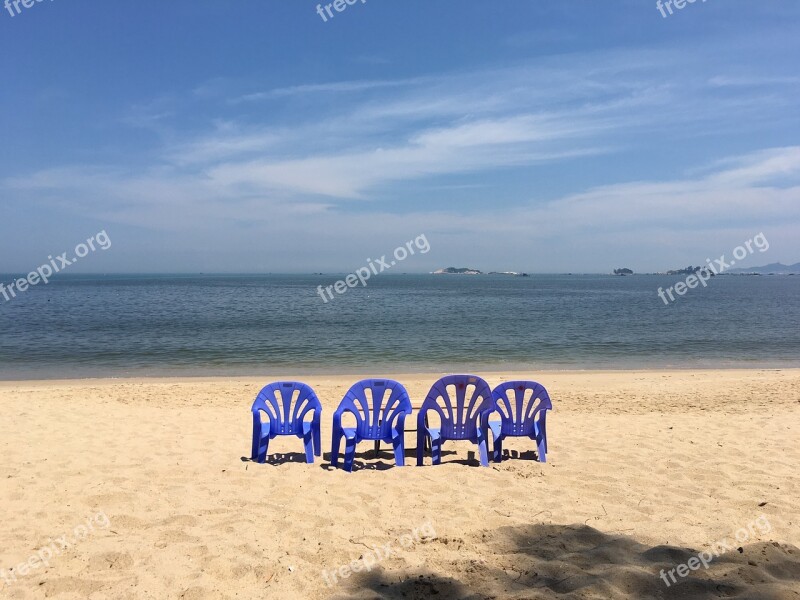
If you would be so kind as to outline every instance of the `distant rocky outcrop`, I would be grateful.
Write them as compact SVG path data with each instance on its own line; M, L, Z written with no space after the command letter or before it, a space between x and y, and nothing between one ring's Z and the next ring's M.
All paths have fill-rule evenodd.
M433 274L448 274L471 275L501 275L519 277L529 277L529 273L522 273L511 271L497 272L495 271L484 273L478 269L466 268L446 267L448 268L439 269L433 272Z
M671 270L666 272L666 275L692 275L697 273L700 271L707 271L710 276L715 276L715 274L709 267L705 266L689 266L683 269Z
M468 268L447 267L443 269L439 269L433 272L435 274L450 274L473 275L479 275L483 274L480 270Z
M618 269L614 269L613 273L614 275L623 276L630 275L634 274L634 271L628 268L620 268Z

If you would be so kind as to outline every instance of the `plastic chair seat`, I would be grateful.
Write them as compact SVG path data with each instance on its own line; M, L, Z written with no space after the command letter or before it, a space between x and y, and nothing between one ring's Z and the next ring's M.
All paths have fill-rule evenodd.
M426 430L428 434L432 440L437 440L441 439L441 429L439 428L426 428Z

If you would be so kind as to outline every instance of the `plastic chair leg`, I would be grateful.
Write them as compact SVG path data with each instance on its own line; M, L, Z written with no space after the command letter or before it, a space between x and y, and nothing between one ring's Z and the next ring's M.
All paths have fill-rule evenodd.
M546 463L546 459L547 447L546 438L542 438L538 443L538 447L537 450L538 454L539 462Z
M488 422L486 431L487 437L490 430L492 434L493 444L492 460L499 463L502 459L502 443L504 436L502 432L502 424L497 422ZM488 442L488 436L487 438L487 444Z
M347 472L352 472L353 464L355 456L356 446L356 437L350 438L345 437L345 446L344 469Z
M494 440L493 451L493 460L498 463L502 461L502 437L499 437Z
M310 430L304 433L303 439L305 451L306 461L308 464L312 464L314 462L313 441L313 432Z
M260 440L256 461L259 463L265 463L267 459L269 443L270 439L268 435Z
M441 457L442 439L441 437L431 438L431 448L432 464L437 465L441 464Z
M542 415L540 421L536 425L536 430L537 441L543 442L544 454L548 453L548 448L546 430L546 424L547 410Z
M342 434L341 431L334 427L334 431L332 436L331 457L331 464L334 468L338 466L339 453Z
M270 439L269 435L270 431L269 427L269 423L259 423L254 426L251 459L257 462L262 463L266 462L268 447Z
M479 448L480 462L482 466L489 467L488 452L488 446L487 441L484 436L484 438L480 440L478 444Z
M319 422L315 422L312 428L313 430L313 437L314 453L316 457L321 457L322 453L321 438L321 427Z
M394 453L396 466L401 467L405 466L404 459L404 447L403 432L396 432L393 439Z
M534 425L534 439L537 443L537 449L538 457L540 462L546 462L546 456L548 449L546 430L545 413L540 421Z
M417 466L423 466L424 452L426 445L427 436L425 433L424 429L420 428L417 433L417 445L416 449L417 459Z
M427 451L431 451L431 446L430 441L426 436L425 441L425 448ZM429 427L429 421L427 413L426 414L424 418L425 428Z

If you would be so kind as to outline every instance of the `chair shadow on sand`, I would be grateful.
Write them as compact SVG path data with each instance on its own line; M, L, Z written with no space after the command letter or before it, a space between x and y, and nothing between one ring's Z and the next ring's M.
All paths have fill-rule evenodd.
M339 581L330 594L331 598L419 600L430 598L441 600L457 599L512 598L550 599L607 598L637 599L644 598L684 599L738 598L784 599L797 598L800 579L800 548L774 542L762 542L734 548L731 552L714 558L707 571L701 567L667 586L660 576L661 570L669 571L697 556L699 550L664 545L649 547L628 536L607 534L585 525L570 526L538 524L518 527L505 527L464 540L457 559L449 559L446 569L453 577L442 576L428 570L387 572L380 563L370 572L361 572ZM438 552L425 549L428 563L436 562ZM443 555L452 554L453 540L442 540L450 550Z
M378 453L373 448L356 453L353 468L354 473L360 470L387 470L397 468L417 468L414 462L416 458L416 449L405 449L404 453L405 461L405 467L396 467L394 460L394 454L391 447L382 446ZM446 458L459 454L456 450L443 450L441 454L443 459L442 464L456 464L479 467L480 463L476 452L472 451L466 452L466 458L460 459ZM323 467L328 468L332 467L330 460L330 453L325 452L323 456ZM432 468L429 464L424 468Z
M259 465L269 465L276 466L289 463L298 463L307 464L305 453L299 452L287 452L283 453L273 453L268 455L265 463L259 463L251 458L243 456L239 459L243 462Z
M373 448L355 454L354 472L361 470L387 470L396 467L394 463L394 456L391 447L382 447L377 454ZM289 463L306 463L305 454L300 452L270 453L265 464L276 466ZM475 451L468 451L466 459L453 459L447 460L448 456L452 457L458 451L442 449L443 464L459 464L469 466L481 466ZM537 461L537 454L533 450L520 452L513 450L503 449L502 461L510 459ZM404 455L406 459L406 467L413 467L416 454L415 449L406 449ZM330 458L330 452L324 452L321 463L318 459L316 464L326 469L331 467ZM248 457L242 456L240 461L260 464ZM497 463L490 462L490 466Z
M394 462L394 455L391 447L382 447L378 453L373 449L355 453L354 472L361 470L386 470L398 468ZM241 456L240 461L247 463L262 464L274 466L290 463L299 463L306 464L305 454L297 452L269 454L265 463L259 463L246 456ZM315 466L327 469L332 469L331 452L324 452L321 461L316 459ZM472 452L466 460L455 460L450 462L471 465L479 465L479 462ZM415 450L406 450L404 454L406 458L406 468L413 468L409 460L415 460ZM456 454L456 451L442 451L443 456ZM341 457L339 466L341 467Z
M355 453L354 472L361 470L386 470L397 467L394 463L394 456L391 448L382 447L378 454L372 449ZM449 450L442 449L442 465L449 464L456 464L474 467L481 467L477 452L472 450L466 451L466 457L454 459L453 456L459 453L455 450ZM537 453L533 450L520 452L515 450L504 449L502 455L502 461L512 460L538 461ZM406 460L406 468L415 466L413 462L416 458L416 449L406 449L404 453ZM323 466L330 467L330 453L324 453L323 457L325 462ZM499 464L490 460L489 466ZM432 468L427 463L425 468Z
M393 449L389 446L381 446L380 451L376 452L374 448L366 449L363 451L356 451L355 458L353 465L353 473L363 470L377 470L381 471L399 468L414 468L413 461L417 458L414 449L404 451L405 463L405 467L397 467L395 463ZM324 452L322 466L327 469L333 468L330 460L331 456L330 452ZM458 453L455 451L443 452L443 456L447 454L453 455ZM467 465L467 461L452 461L455 462L461 462ZM342 466L340 457L340 461L339 468ZM474 464L479 464L476 459Z
M356 453L353 472L357 472L361 470L377 470L381 471L398 468L394 462L394 456L392 448L383 448L377 453L372 449ZM290 452L286 453L277 453L269 454L265 464L275 466L290 463L299 463L306 464L305 454L298 452ZM481 466L475 451L468 451L466 459L454 459L446 460L447 457L457 454L458 452L442 450L443 464L458 464L470 466ZM321 461L317 460L316 465L322 468L328 469L332 468L330 460L330 452L324 452ZM416 459L415 449L405 451L406 466L401 468L415 468L412 461ZM240 461L260 464L248 457L242 456ZM531 452L529 457L525 452L521 458L531 458L535 461L535 452ZM503 459L508 458L505 450Z
M516 460L520 460L538 462L539 458L537 452L534 450L524 450L526 451L511 450L504 448L501 455L501 460L503 461L511 459Z

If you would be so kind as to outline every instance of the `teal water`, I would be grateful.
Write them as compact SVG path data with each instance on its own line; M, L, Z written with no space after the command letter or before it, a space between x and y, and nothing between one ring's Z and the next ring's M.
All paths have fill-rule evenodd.
M656 289L674 285L679 278L666 276L627 277L548 275L528 277L403 275L385 274L324 304L317 294L317 285L328 286L342 276L84 276L64 274L46 285L38 285L8 302L0 298L0 379L67 377L264 374L315 371L331 372L466 371L519 368L527 370L573 369L800 366L800 277L715 277L706 288L696 288L666 307Z

